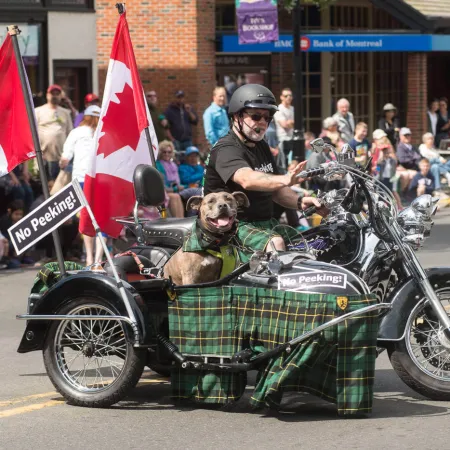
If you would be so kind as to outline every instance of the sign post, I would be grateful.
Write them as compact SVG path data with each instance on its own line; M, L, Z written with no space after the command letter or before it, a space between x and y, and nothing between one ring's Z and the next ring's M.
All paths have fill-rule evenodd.
M48 187L48 182L40 145L35 117L34 110L31 98L31 94L21 55L17 37L21 32L15 24L8 27L8 33L10 34L13 46L23 92L26 105L27 114L32 136L33 143L38 164L40 177L44 196L45 199L48 199L50 195ZM65 276L66 274L61 244L58 232L55 227L52 232L55 249L56 254L61 276Z

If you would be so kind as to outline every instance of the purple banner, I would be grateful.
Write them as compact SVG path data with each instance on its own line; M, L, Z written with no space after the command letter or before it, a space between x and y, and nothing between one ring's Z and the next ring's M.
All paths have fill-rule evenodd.
M239 44L251 44L271 42L277 41L279 37L278 24L278 19L277 0L236 0L236 9L238 24Z

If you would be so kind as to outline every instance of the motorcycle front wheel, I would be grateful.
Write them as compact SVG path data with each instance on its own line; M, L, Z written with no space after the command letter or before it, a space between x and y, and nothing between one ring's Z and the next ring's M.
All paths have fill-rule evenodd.
M53 384L68 404L87 407L108 407L123 399L130 389L134 388L142 375L146 360L146 350L134 348L133 343L127 336L126 325L119 320L82 320L72 319L52 322L47 333L43 351L44 361L47 373ZM96 298L79 298L71 301L57 313L64 315L118 315L118 313L108 301Z
M389 350L389 355L392 366L401 379L411 388L418 393L432 400L445 401L450 400L450 342L443 333L443 329L428 302L421 301L412 311L406 325L404 339L395 343ZM446 288L436 291L446 311L450 316L450 288Z

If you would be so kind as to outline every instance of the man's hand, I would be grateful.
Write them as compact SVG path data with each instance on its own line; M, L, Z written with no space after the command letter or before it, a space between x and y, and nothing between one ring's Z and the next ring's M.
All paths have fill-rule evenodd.
M59 166L61 169L65 169L69 163L69 160L64 158L61 158L59 162Z
M21 184L19 180L16 175L12 172L10 174L11 184L16 187L21 186Z
M316 213L322 216L322 217L326 217L328 215L329 211L326 207L324 207L318 199L314 197L303 197L301 202L301 206L302 210L305 210L314 205L317 209Z
M185 104L185 109L189 114L191 111L191 105L189 104Z
M304 161L299 163L298 163L296 167L293 169L289 170L286 176L289 180L288 185L291 186L295 184L298 184L306 180L298 177L297 179L297 175L305 169L307 162L308 161Z

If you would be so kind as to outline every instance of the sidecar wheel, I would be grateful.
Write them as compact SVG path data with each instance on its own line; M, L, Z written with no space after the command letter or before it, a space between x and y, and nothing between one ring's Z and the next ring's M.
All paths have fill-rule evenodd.
M43 351L44 361L48 376L59 393L64 397L68 404L86 407L109 407L124 398L131 389L135 387L141 376L146 362L146 350L134 348L125 328L127 325L120 321L81 320L52 321L47 334ZM81 298L70 302L58 312L58 314L81 315L119 315L109 302L96 298Z
M413 310L405 328L405 339L394 344L389 350L389 355L392 366L403 382L418 393L432 400L443 401L450 401L450 342L443 336L442 329L429 305L421 303ZM446 288L437 292L442 304L446 310L450 311L450 290Z

